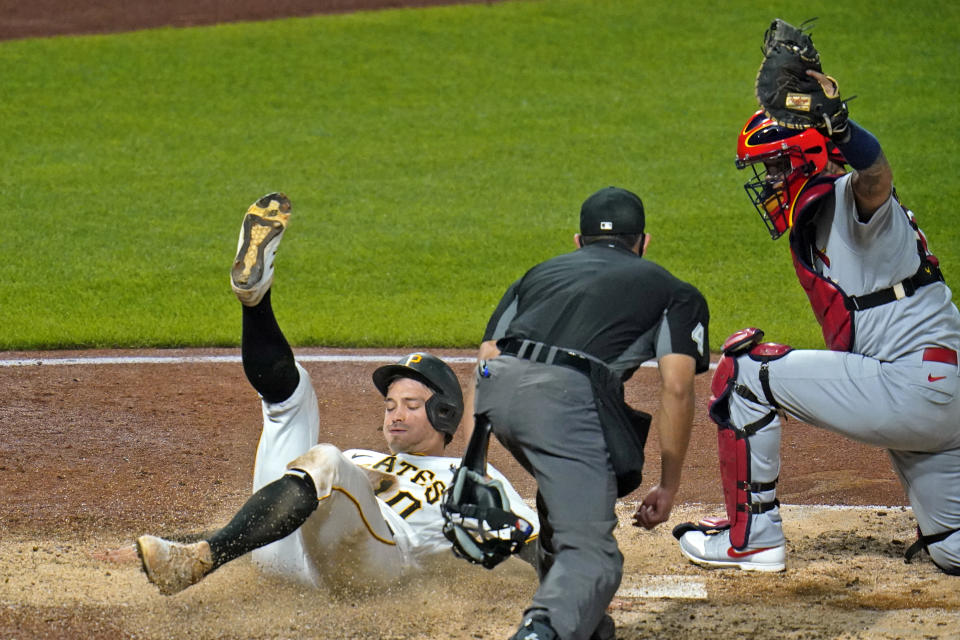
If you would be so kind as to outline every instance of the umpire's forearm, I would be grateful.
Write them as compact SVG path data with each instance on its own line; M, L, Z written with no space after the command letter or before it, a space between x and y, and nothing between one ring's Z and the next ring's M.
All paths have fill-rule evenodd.
M690 438L693 410L693 400L692 395L689 399L675 397L663 398L660 406L659 427L659 436L661 447L661 475L660 486L675 493L679 489L683 465Z
M658 432L661 449L661 475L660 486L674 493L679 489L682 470L690 438L694 408L694 360L685 356L662 357L660 364L662 383L661 399L657 419Z

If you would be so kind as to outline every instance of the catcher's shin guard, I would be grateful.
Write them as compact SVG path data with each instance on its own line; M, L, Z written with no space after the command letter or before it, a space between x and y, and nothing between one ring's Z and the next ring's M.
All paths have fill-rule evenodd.
M754 499L752 494L775 491L777 478L753 478L751 461L750 438L773 421L778 407L769 386L767 363L788 353L793 348L775 343L760 343L764 333L755 327L739 331L729 337L722 347L723 353L712 379L709 415L718 426L718 452L726 512L729 523L731 545L738 550L746 548L749 540L751 517L771 510L780 505L776 499L761 502ZM770 411L757 421L740 427L732 423L729 404L733 392L753 402L770 405ZM738 360L743 355L761 363L759 378L765 399L761 400L746 386L738 382L739 368Z

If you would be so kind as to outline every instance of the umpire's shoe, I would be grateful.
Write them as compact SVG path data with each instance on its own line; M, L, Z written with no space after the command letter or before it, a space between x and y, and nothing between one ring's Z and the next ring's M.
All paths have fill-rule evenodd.
M548 618L541 616L534 616L524 620L515 634L510 640L559 640L559 636L550 624Z
M785 544L768 547L737 550L730 544L729 531L725 530L707 532L692 523L676 526L673 532L679 543L681 551L690 561L701 566L738 568L743 570L767 572L785 571Z
M208 543L204 541L191 544L184 544L170 541L149 535L139 537L136 544L143 570L151 582L155 584L162 595L172 595L198 582L213 569L212 554Z
M289 220L291 209L290 200L282 193L272 193L262 197L249 207L244 217L239 237L237 252L231 271L231 287L241 303L247 306L256 306L270 288L273 278L273 264L276 251Z

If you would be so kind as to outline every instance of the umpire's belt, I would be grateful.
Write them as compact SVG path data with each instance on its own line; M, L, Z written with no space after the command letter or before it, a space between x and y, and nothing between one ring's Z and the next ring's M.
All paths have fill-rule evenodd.
M585 356L573 351L530 340L513 338L499 340L497 346L502 354L540 363L564 366L578 371L586 375L590 376L590 361Z

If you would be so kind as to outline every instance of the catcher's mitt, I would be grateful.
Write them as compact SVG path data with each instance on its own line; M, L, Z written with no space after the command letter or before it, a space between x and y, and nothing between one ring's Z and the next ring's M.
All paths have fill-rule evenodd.
M793 129L816 128L829 137L842 133L847 125L847 104L840 96L836 80L822 73L819 55L808 32L810 19L797 28L780 19L775 19L765 34L763 48L764 59L757 74L755 89L757 100L769 116L782 126ZM816 72L818 77L807 75L808 69Z

